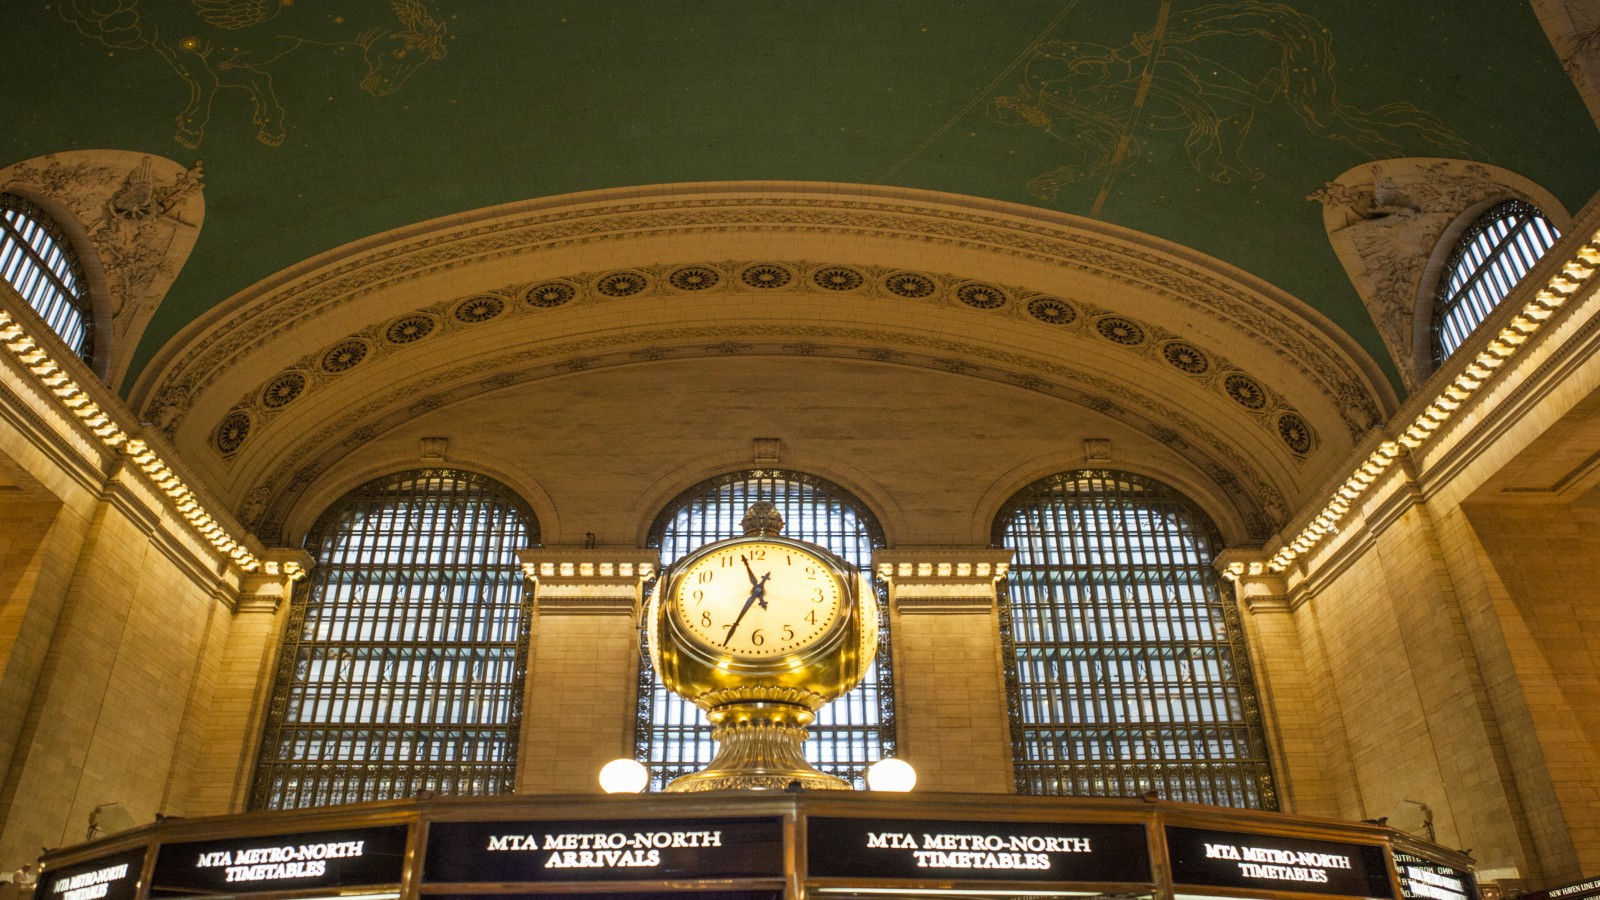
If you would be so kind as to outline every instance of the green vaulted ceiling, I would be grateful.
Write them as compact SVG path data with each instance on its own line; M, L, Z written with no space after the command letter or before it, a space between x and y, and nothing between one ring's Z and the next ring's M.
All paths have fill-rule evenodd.
M144 337L135 369L195 316L257 280L312 255L385 229L492 204L589 189L686 181L780 179L897 185L975 195L1093 217L1183 243L1270 281L1323 311L1388 367L1385 351L1327 241L1312 191L1363 161L1403 156L1470 157L1532 178L1574 210L1600 188L1600 138L1527 3L1513 0L1324 0L1286 4L1241 0L1068 0L1064 2L595 0L576 2L400 0L15 0L4 9L8 39L0 61L0 166L64 149L129 149L205 165L206 222L192 256ZM225 85L181 121L191 91L183 75ZM262 84L267 114L253 117L251 94L228 82Z

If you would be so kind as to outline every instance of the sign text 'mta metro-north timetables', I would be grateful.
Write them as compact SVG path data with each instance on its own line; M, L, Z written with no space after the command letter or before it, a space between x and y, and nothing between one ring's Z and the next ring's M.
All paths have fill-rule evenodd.
M878 877L904 879L951 878L986 880L1130 882L1149 882L1151 875L1145 827L1139 824L1014 822L948 820L893 820L813 817L808 820L808 872L815 877Z

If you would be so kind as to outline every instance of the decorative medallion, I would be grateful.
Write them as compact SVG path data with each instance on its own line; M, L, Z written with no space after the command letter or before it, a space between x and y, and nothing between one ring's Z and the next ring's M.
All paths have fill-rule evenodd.
M981 309L994 309L1004 306L1009 300L1007 294L998 288L990 285L977 282L969 282L959 286L955 292L958 299L967 305Z
M1197 375L1205 373L1210 367L1210 361L1200 349L1184 341L1172 341L1162 346L1162 355L1170 365L1186 373Z
M262 392L261 397L262 405L269 409L278 409L287 405L300 396L307 384L307 376L298 372L286 372L273 379Z
M745 268L740 275L742 281L749 286L764 289L781 287L789 283L793 276L788 269L778 265L770 264L757 264Z
M669 283L676 289L686 291L694 291L706 289L714 286L720 281L720 275L716 270L705 266L683 266L671 272L668 277Z
M920 274L908 272L897 272L886 277L883 282L886 289L890 292L899 296L916 299L928 297L935 292L936 286L932 279Z
M1306 456L1315 446L1315 438L1309 426L1297 413L1286 413L1278 418L1279 433L1287 447L1297 455Z
M1096 329L1102 337L1115 343L1127 346L1133 346L1145 342L1145 333L1143 328L1136 323L1126 318L1118 316L1107 316L1098 320L1095 324Z
M504 311L505 305L503 299L490 295L480 295L461 302L455 308L453 314L458 321L468 324L476 324L495 318Z
M436 323L432 317L424 314L413 314L395 320L384 330L385 339L394 344L406 344L425 338L435 329Z
M320 365L322 369L328 373L335 374L349 370L363 361L370 351L367 343L358 339L348 339L337 344L323 354Z
M1058 325L1066 325L1076 320L1077 312L1073 307L1064 301L1056 298L1041 296L1029 300L1027 304L1027 311L1036 319L1047 324Z
M610 297L624 297L633 295L645 290L648 285L648 278L640 272L626 270L611 273L603 276L595 282L595 289L603 295Z
M571 283L563 281L548 281L531 287L524 295L524 301L530 305L544 308L560 306L573 300L576 296L576 288Z
M233 412L224 418L215 435L215 446L224 455L230 455L238 450L249 434L252 422L249 416L242 412Z
M818 286L828 290L841 291L855 290L861 287L865 279L861 272L849 267L841 266L830 266L817 270L813 275L813 282Z
M1263 409L1267 404L1267 397L1263 388L1254 379L1239 373L1229 374L1224 381L1224 386L1228 395L1238 403L1248 409L1257 410Z

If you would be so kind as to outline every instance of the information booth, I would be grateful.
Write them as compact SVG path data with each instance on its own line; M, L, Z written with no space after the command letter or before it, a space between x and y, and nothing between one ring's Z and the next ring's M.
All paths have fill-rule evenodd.
M1468 858L1381 826L1157 801L979 795L740 791L673 795L520 797L397 801L313 810L163 821L98 841L46 854L35 900L143 900L147 898L246 897L262 900L496 900L576 898L715 900L1106 897L1121 900L1184 898L1332 898L1477 900Z

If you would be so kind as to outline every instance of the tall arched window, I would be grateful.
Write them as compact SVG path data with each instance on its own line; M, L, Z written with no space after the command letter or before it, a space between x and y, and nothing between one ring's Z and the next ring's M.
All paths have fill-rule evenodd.
M33 203L15 194L0 193L0 276L19 293L73 352L86 360L91 360L93 349L92 316L85 277L78 259L60 226Z
M1434 360L1438 364L1450 356L1501 302L1560 237L1559 233L1538 208L1522 200L1510 200L1494 205L1471 224L1461 236L1445 266L1435 298L1432 327Z
M677 497L651 526L648 545L661 550L664 567L710 541L744 535L739 523L751 503L764 500L776 504L785 522L783 536L820 544L862 570L870 580L871 551L884 545L882 530L862 503L839 487L820 478L786 471L747 470L727 474L695 486ZM819 711L806 745L806 758L821 770L861 784L865 766L893 753L894 731L887 616L880 620L880 649L874 666L855 690ZM650 768L653 789L660 789L677 776L699 770L711 761L715 748L704 712L664 688L642 649L636 738L638 759Z
M1023 794L1137 796L1152 790L1169 799L1239 807L1277 807L1253 685L1237 619L1212 566L1221 539L1207 517L1186 498L1160 482L1128 473L1084 469L1053 476L1026 487L1008 502L995 521L994 542L1016 553L1001 596L1002 642L1005 652L1017 790Z
M339 500L316 522L305 543L316 565L293 598L251 799L252 809L286 809L406 797L424 790L451 795L507 793L513 791L530 623L516 551L538 543L537 523L525 503L500 484L477 474L443 469L407 471L368 482Z

